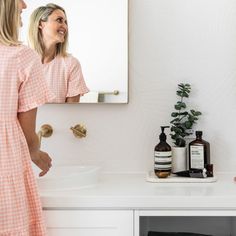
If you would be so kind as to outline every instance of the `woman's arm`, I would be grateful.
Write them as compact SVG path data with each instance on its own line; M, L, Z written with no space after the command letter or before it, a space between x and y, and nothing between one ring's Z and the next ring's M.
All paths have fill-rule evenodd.
M40 151L39 146L39 140L37 135L35 132L36 124L36 120L37 108L24 112L22 112L18 113L18 119L25 136L28 146L31 158L31 160L43 171L38 175L42 176L46 174L51 166L51 159L47 153Z
M71 97L67 97L66 99L66 103L79 103L80 101L80 95L76 95L78 96Z

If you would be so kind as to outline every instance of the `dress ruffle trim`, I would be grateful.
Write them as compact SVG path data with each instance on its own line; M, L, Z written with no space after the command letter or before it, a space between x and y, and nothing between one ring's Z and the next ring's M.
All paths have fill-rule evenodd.
M45 94L45 96L44 97L39 99L35 99L27 104L22 105L18 108L18 112L25 112L38 107L45 104L46 103L50 103L50 101L52 101L55 97L55 96L49 89Z
M90 91L88 88L79 88L77 89L73 88L73 90L69 91L66 96L67 97L71 97L79 95L82 96Z
M15 173L11 174L0 175L0 215L1 215L0 222L0 236L47 236L46 229L42 213L42 209L39 194L38 196L36 181L31 168L23 172L15 171Z

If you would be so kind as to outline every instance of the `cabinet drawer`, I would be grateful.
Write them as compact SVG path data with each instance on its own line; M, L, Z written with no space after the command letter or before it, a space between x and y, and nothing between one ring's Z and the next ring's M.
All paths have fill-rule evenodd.
M133 210L123 210L45 210L44 213L49 236L60 235L76 235L84 235L82 236L93 235L98 236L102 235L133 236Z

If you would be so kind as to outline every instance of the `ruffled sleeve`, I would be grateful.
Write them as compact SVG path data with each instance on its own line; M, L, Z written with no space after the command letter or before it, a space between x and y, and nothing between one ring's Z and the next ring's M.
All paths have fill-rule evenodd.
M18 53L18 73L20 80L18 95L18 112L25 112L32 109L44 104L52 100L54 96L47 86L46 81L43 75L42 65L38 54L32 50L22 45L23 49Z
M84 94L89 92L89 89L88 89L84 80L84 79L81 66L79 61L75 58L71 56L69 56L69 70L68 85L68 89L66 97L71 97L79 95L84 95Z

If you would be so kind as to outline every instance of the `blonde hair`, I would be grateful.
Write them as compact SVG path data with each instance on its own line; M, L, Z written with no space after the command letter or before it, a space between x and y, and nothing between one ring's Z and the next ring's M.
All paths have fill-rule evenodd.
M0 0L0 43L1 43L8 46L16 46L20 44L18 40L18 30L20 26L20 17L19 4L19 0Z
M45 6L41 6L35 9L33 12L30 17L30 21L28 33L28 39L30 47L32 48L42 56L44 55L45 48L44 46L42 33L39 27L41 21L45 22L47 21L49 16L56 10L62 10L66 17L66 13L65 10L61 7L55 4L50 3ZM65 39L63 43L58 43L56 46L56 55L65 56L63 57L67 56L68 35L68 31L65 36Z

